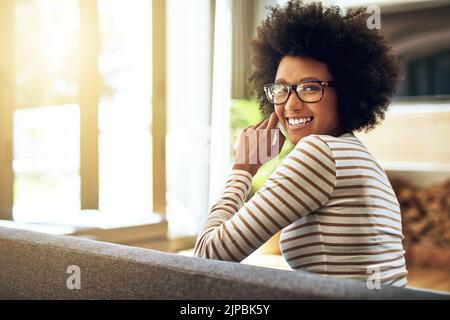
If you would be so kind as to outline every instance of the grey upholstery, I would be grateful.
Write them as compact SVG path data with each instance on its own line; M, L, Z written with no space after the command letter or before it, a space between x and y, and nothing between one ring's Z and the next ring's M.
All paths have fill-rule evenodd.
M449 298L449 296L430 292L390 287L386 286L379 290L368 290L364 284L348 280L340 280L322 277L304 272L297 272L271 269L228 262L203 259L145 249L124 246L65 236L57 236L34 232L0 227L0 298L5 299L324 299L420 299ZM69 290L66 284L68 277L67 268L72 265L80 266L81 273L81 289Z

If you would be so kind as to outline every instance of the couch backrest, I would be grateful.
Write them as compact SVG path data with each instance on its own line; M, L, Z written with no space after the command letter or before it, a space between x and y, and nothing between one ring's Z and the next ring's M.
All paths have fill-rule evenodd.
M397 288L386 286L379 290L368 290L364 284L349 280L342 280L327 278L303 272L286 271L259 267L230 262L211 260L184 256L146 249L125 246L72 237L51 235L29 231L0 227L0 298L5 299L381 299L429 299L438 298L449 299L450 296L424 291ZM78 266L79 270L81 289L68 289L77 285Z

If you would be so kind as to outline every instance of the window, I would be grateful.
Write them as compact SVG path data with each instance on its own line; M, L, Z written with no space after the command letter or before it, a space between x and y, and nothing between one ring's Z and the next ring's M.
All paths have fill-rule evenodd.
M46 219L51 216L80 209L79 136L78 76L79 68L78 44L79 32L79 8L77 0L55 0L45 1L17 0L14 7L15 51L15 104L13 116L14 215L14 220Z
M196 234L208 211L209 163L209 128L210 118L212 65L211 52L212 39L211 26L212 9L210 0L198 0L194 1L178 0L171 0L167 2L168 21L167 48L168 69L167 114L167 156L166 160L167 174L167 216L169 223L169 231L171 236L187 236Z
M72 215L79 215L81 209L98 209L109 216L117 214L128 219L140 218L153 212L153 183L165 185L152 179L153 146L164 151L164 138L154 143L152 132L152 85L153 60L154 50L152 32L154 28L153 9L156 1L159 14L164 13L164 1L135 0L128 2L112 0L7 0L0 3L0 18L3 22L0 32L0 43L3 49L0 53L0 67L8 66L0 78L3 85L0 91L0 128L0 147L2 151L0 172L0 217L26 222L53 222L70 223ZM163 18L157 28L164 30ZM166 213L163 206L159 213Z
M15 30L11 38L5 23L0 31L0 43L6 48L13 42L15 50L16 71L9 71L16 79L9 93L14 92L14 102L10 103L0 94L0 102L7 106L14 105L14 112L1 109L0 128L0 148L7 151L9 140L14 140L14 178L7 176L9 159L0 155L0 188L0 214L3 219L13 217L8 200L13 198L7 189L14 184L14 220L70 223L70 215L88 209L99 209L100 213L134 219L153 212L166 213L171 236L188 236L196 234L217 194L229 173L231 155L231 142L230 117L231 100L232 48L232 0L199 0L194 3L181 0L135 0L128 2L120 0L7 0L1 2L0 18L13 19ZM1 51L0 64L6 65L14 59ZM239 125L252 120L243 115ZM270 4L275 2L267 0L260 3ZM5 128L13 128L9 134Z
M152 156L151 131L152 47L152 12L151 1L143 0L125 1L119 0L98 0L101 47L99 57L99 69L102 81L102 85L99 109L99 130L100 134L99 149L99 171L100 175L99 186L100 211L120 214L137 215L147 214L152 211Z
M397 96L439 96L450 95L450 88L448 84L450 80L450 51L445 51L410 61L406 65L406 73L405 78L400 84Z

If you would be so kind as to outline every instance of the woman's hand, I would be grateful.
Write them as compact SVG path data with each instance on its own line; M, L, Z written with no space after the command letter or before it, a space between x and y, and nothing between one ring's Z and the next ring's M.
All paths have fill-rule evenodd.
M285 141L285 137L281 133L278 128L276 128L278 121L277 115L273 111L269 118L253 126L248 127L242 131L239 140L236 151L236 159L232 169L239 169L248 171L254 176L261 166L275 157L279 154Z

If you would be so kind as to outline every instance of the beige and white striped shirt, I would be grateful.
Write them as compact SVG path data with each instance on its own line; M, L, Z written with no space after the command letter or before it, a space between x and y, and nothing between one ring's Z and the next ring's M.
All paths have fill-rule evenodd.
M203 227L198 236L194 255L201 257L240 262L280 230L280 248L285 259L292 269L300 269L320 274L365 281L378 276L382 283L397 286L406 286L407 282L400 208L396 196L384 171L358 138L348 132L338 137L327 135L310 135L302 138L260 189L249 201L245 201L251 186L252 174L243 170L233 170L217 202L212 208Z

